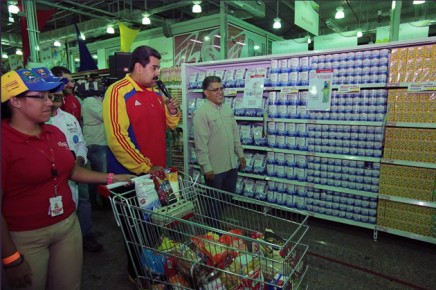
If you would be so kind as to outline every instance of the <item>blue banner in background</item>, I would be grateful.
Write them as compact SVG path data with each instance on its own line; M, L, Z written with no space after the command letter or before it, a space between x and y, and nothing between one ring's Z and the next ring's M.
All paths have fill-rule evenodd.
M78 44L79 48L80 62L80 68L78 69L79 73L80 71L97 70L98 68L87 47L85 41L81 38L81 34L77 25L78 24L74 24L76 31Z

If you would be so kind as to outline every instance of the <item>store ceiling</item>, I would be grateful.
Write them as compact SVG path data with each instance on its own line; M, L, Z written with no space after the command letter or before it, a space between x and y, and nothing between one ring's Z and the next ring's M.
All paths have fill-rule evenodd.
M219 13L220 0L203 0L201 4L203 12L199 14L192 13L192 1L156 0L100 0L36 0L36 10L57 9L52 18L41 31L41 35L55 35L55 31L61 31L64 27L83 22L98 24L101 29L97 29L90 24L87 33L87 42L114 37L105 32L106 25L120 19L130 26L139 27L143 30L157 27L176 22L180 22ZM392 1L382 0L378 1L330 0L317 0L320 7L320 35L329 34L337 30L346 31L355 30L360 28L364 31L374 32L377 27L389 25ZM228 6L228 13L285 39L304 37L309 34L294 24L294 0L241 0L239 1L224 1ZM401 23L424 20L432 20L433 25L436 21L436 1L427 1L421 5L413 5L411 0L402 2ZM15 23L8 22L7 1L1 0L1 16L2 44L3 50L21 44L20 17L14 16ZM152 24L148 26L141 25L142 15L146 9L152 13ZM338 20L334 19L337 6L343 6L346 18ZM282 28L278 30L272 29L273 19L279 16L282 21ZM241 2L249 8L242 9L233 2Z

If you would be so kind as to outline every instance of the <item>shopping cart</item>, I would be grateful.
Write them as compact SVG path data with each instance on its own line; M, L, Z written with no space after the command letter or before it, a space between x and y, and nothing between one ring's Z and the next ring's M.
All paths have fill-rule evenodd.
M128 253L134 265L138 283L147 281L149 289L300 289L308 286L303 281L308 269L304 259L308 248L302 241L308 229L308 216L302 212L264 202L246 198L199 184L189 176L179 173L179 198L173 201L167 206L152 210L140 208L134 186L123 183L107 185L115 218L122 231ZM135 182L151 176L136 177Z

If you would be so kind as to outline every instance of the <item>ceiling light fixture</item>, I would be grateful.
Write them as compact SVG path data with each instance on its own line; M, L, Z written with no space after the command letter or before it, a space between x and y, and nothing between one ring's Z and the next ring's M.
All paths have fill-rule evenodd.
M7 53L2 53L2 58L4 59L8 59L8 57Z
M309 44L313 43L312 42L311 38L309 35L307 42Z
M363 36L363 34L361 30L358 30L357 33L357 37L359 38Z
M148 17L151 16L147 13L143 14L142 24L145 25L150 25L151 23L151 19Z
M279 18L275 18L274 21L273 28L276 29L280 29L281 27L281 19Z
M23 55L23 53L21 49L17 48L16 51L16 55Z
M14 14L18 14L20 12L19 7L15 4L17 3L10 3L8 7L8 12Z
M57 47L61 47L61 42L59 40L55 40L53 44L53 46Z
M107 33L110 34L114 34L115 32L114 27L111 25L109 25L106 30Z
M86 38L84 34L82 32L80 36L80 37L82 40L86 40Z
M201 1L193 1L192 12L195 13L200 13L202 12Z
M415 5L423 4L427 1L413 1L414 6Z
M281 19L279 17L279 0L277 2L277 7L276 18L274 18L273 28L276 29L280 29L281 27Z
M255 50L259 50L260 48L260 46L258 45L254 45L253 49Z
M336 12L337 11L335 15L335 19L343 19L345 15L344 12L344 10L342 6L340 6L336 8Z

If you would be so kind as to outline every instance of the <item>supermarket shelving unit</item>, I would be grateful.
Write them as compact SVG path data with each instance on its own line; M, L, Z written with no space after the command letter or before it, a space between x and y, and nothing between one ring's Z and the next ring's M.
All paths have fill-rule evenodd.
M189 76L194 73L215 70L221 70L241 68L252 69L269 67L271 60L289 59L290 58L373 50L401 48L411 46L418 46L434 44L436 38L430 38L424 41L406 42L401 42L386 44L367 45L349 49L320 51L247 58L235 60L227 60L193 64L182 64L182 83L183 105L186 113L183 120L185 136L190 136L192 119L188 112L188 100L201 97L201 89L189 89ZM380 202L387 201L411 205L428 209L428 216L432 217L432 229L436 227L436 200L422 200L414 198L402 197L384 194L378 192L353 189L327 184L316 183L312 181L291 179L263 174L240 172L238 176L257 180L270 181L304 187L308 190L319 190L323 192L331 192L342 197L370 200L377 199L378 203L377 216L380 212ZM362 161L372 164L378 164L382 167L386 164L417 167L432 170L436 169L436 163L411 161L407 160L394 160L383 155L379 157L371 156L360 156L345 154L326 153L278 148L267 146L257 146L251 145L243 145L244 149L265 154L269 152L291 154L303 156L358 161ZM395 127L402 128L417 128L436 129L436 123L409 122L395 121L364 121L342 120L304 119L236 116L236 121L247 123L251 122L256 123L279 122L301 124L368 126L387 128ZM379 215L376 222L354 220L346 217L314 211L305 209L310 216L374 230L374 239L377 239L379 231L407 237L436 244L436 229L426 235L419 234L411 231L379 224ZM190 162L191 158L190 153L194 145L192 139L184 138L184 151L185 173L192 174L192 169L199 170L199 166ZM410 83L394 83L359 84L360 89L387 89L406 88ZM308 86L277 86L273 87L265 87L264 92L267 93L272 91L293 92L308 91ZM244 92L244 88L225 88L225 96L235 96ZM339 85L333 85L333 90L338 89ZM418 218L415 223L420 223ZM247 198L241 196L242 200Z

